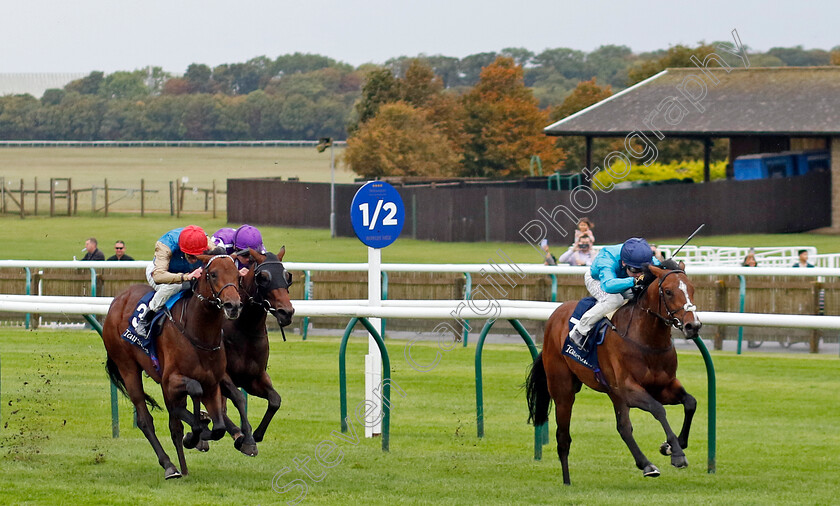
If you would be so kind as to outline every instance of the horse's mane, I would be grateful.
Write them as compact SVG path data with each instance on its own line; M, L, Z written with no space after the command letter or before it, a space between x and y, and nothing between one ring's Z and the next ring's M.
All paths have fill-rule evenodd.
M658 267L667 270L681 270L678 263L672 259L668 259L663 261L662 260ZM658 278L648 269L646 269L641 284L647 288L651 284Z
M668 270L681 270L678 263L674 260L672 259L668 259L661 262L659 267Z
M218 246L211 249L206 250L204 254L211 255L226 255L227 253L224 247L220 246Z

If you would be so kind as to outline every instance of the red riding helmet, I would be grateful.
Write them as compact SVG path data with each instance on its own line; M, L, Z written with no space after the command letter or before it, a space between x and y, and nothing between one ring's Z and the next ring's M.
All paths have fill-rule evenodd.
M195 255L203 254L208 245L208 240L204 231L200 226L191 225L184 228L179 235L179 248L184 254Z

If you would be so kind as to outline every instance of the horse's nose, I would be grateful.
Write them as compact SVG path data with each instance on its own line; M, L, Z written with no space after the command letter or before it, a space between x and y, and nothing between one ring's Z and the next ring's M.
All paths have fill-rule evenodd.
M225 314L228 319L235 319L239 317L241 309L241 303L237 302L224 302L223 307Z
M287 326L291 323L292 317L295 313L295 309L290 307L289 309L283 308L278 308L273 311L275 317L277 321L280 326Z
M684 329L687 336L692 338L697 336L701 327L702 327L702 323L698 321L694 321L692 322L688 322L684 324Z

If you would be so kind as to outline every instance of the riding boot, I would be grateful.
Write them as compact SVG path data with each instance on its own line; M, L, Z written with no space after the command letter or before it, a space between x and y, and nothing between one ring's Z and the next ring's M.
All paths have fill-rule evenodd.
M585 335L583 335L576 327L572 329L569 335L570 340L575 344L578 348L583 349L586 343L587 339Z
M153 320L156 315L156 311L149 309L143 316L143 317L139 319L135 329L139 337L148 337L149 332L151 324Z

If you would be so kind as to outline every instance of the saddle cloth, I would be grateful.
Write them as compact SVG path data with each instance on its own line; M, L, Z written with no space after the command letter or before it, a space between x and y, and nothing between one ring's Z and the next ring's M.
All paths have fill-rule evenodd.
M590 331L584 343L584 348L577 347L568 336L565 341L562 353L588 368L594 371L596 377L601 383L606 385L598 363L597 351L597 347L603 343L606 333L612 326L611 322L606 318L602 318ZM580 318L587 311L598 302L594 297L587 297L579 301L573 312L569 322L569 332L577 324Z
M156 293L153 291L144 295L139 301L129 320L127 329L123 333L121 337L141 349L152 361L159 374L161 371L159 361L156 355L155 340L160 327L159 322L179 299L183 298L186 291L181 291L172 296L165 304L166 311L161 311L156 314L149 327L149 331L147 337L141 337L137 332L136 327L142 315L148 311L148 304Z

